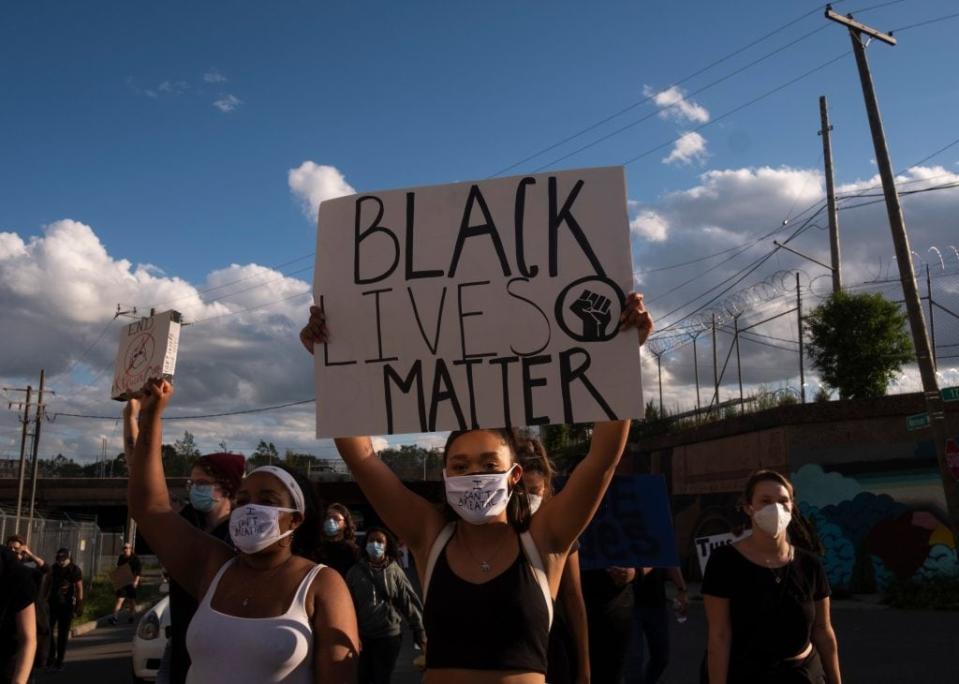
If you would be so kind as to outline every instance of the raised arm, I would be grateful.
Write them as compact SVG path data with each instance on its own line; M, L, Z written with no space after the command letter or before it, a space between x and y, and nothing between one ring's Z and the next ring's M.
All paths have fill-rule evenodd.
M128 400L123 412L124 454L127 463L128 471L132 472L134 465L134 451L139 431L140 398L136 397Z
M408 489L396 475L376 454L369 437L343 437L335 440L338 451L350 469L356 482L382 521L400 537L406 540L416 556L425 554L444 524L441 514L426 500ZM311 305L309 322L300 333L300 339L306 350L313 354L314 345L327 343L328 335L324 311L319 307Z
M543 550L548 553L565 553L591 520L603 498L624 450L629 432L630 420L598 422L594 426L588 454L572 473L562 491L545 503L533 519L530 530L544 546ZM636 328L639 345L644 343L653 329L653 322L644 305L643 294L631 293L627 298L620 319L620 331Z
M135 467L131 469L128 485L128 505L130 513L162 563L176 581L196 598L205 579L234 555L226 544L194 527L172 509L161 458L162 424L161 417L173 394L173 387L167 380L152 380L146 385L140 413L140 430L134 449Z
M432 504L406 487L397 476L376 454L369 437L348 437L335 439L338 451L350 469L357 483L377 514L390 529L406 541L417 557L428 552L430 546L445 523L441 514Z

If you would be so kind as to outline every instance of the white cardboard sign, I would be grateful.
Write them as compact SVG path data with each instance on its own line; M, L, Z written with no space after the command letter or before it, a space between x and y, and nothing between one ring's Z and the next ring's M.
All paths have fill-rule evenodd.
M110 396L117 400L126 400L141 388L149 379L161 377L172 379L175 369L181 325L181 316L179 312L172 310L144 318L124 326L119 332L119 348L115 365L115 373Z
M353 195L322 202L319 212L314 297L325 309L330 340L314 350L317 391L317 437L583 422L643 416L639 353L635 330L618 334L618 319L633 279L623 167L608 167Z
M721 546L728 545L750 536L752 532L751 530L746 530L740 535L736 535L730 532L716 535L700 537L695 538L694 542L701 575L704 575L709 558L713 550Z

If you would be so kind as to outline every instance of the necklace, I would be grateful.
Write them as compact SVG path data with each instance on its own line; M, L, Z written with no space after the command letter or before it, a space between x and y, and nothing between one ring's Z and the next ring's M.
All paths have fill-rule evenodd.
M491 562L496 559L503 545L503 539L498 543L493 551L493 555L488 558L488 560L479 560L462 535L460 538L464 546L473 560L479 564L480 571L484 573L489 573L491 570Z
M785 576L788 568L794 557L794 548L790 545L785 564L781 566L773 567L771 560L765 557L763 559L766 565L767 569L769 569L773 576L776 584L780 584ZM777 570L782 570L782 573L777 572ZM778 555L776 560L778 563Z
M263 578L257 578L250 588L254 589L260 585L266 586L266 580L272 579L293 557L292 555L278 565L264 574ZM253 596L251 592L243 598L241 602L241 607L246 608Z

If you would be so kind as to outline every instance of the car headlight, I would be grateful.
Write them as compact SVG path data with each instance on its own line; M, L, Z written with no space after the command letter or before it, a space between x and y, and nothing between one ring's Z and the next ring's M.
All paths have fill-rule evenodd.
M152 640L157 638L160 633L160 623L156 613L151 611L140 621L137 631L137 635L140 639L147 640Z

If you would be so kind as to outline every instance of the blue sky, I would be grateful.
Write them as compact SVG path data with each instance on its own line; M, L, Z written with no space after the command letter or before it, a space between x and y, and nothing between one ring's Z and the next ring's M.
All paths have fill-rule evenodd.
M653 98L570 142L512 168L508 173L617 164L664 145L627 166L635 267L642 270L727 248L778 225L822 194L818 96L829 97L838 183L858 192L875 176L874 155L852 53L770 97L724 119L723 114L850 50L849 36L811 1L674 0L669 2L458 2L4 3L0 18L0 329L13 332L0 355L0 382L25 385L43 366L62 395L58 409L97 413L117 410L104 396L116 341L105 326L118 302L144 307L180 297L189 318L230 316L187 330L197 346L180 360L196 380L177 389L181 410L197 412L274 404L312 396L306 359L293 349L306 298L244 314L245 310L306 291L313 261L302 258L277 271L269 268L308 255L315 247L315 224L287 175L307 162L335 169L334 179L362 191L486 178L649 96ZM903 31L897 48L875 43L868 48L894 164L900 170L958 138L957 19ZM220 438L248 451L261 435L293 448L311 448L312 415L304 410L252 420L189 425L209 448ZM879 207L844 217L844 258L852 279L864 280L892 251ZM954 242L959 191L918 195L904 204L917 251ZM957 12L954 0L847 0L835 4L843 12L881 4L856 16L886 31ZM640 279L660 313L742 267L740 260L682 289L690 271L673 270ZM60 423L45 432L45 449L93 455L102 437L119 440L114 425ZM667 379L669 400L689 408L689 359L677 359ZM958 172L959 148L954 147L911 175L912 182ZM757 356L753 386L785 377L781 358ZM669 91L677 81L801 16L792 26ZM18 446L13 415L0 413L0 458ZM220 302L197 290L241 279L257 287L232 291ZM821 232L813 230L796 245L821 258L829 254ZM783 51L711 88L709 84L781 47ZM798 260L780 253L769 268L799 268ZM558 162L562 157L609 134L609 138ZM687 148L671 145L682 134Z
M278 263L310 251L313 236L287 188L285 172L306 159L337 167L357 189L377 189L484 177L642 98L644 84L660 89L816 6L809 2L445 3L108 3L7 3L0 29L0 59L5 105L0 114L0 228L28 235L66 215L94 226L109 251L192 280L201 280L212 266L238 262ZM831 102L838 174L847 179L871 175L871 151L852 56L703 132L709 140L707 167L817 164L817 95L826 94ZM917 159L941 144L959 103L952 25L946 23L905 33L898 48L876 45L870 50L895 162ZM839 26L831 26L752 69L695 97L714 117L848 49L848 38ZM615 164L676 135L677 127L656 117L558 165L568 167ZM704 165L664 166L656 153L628 167L631 198L646 201L689 184ZM825 23L818 13L684 85L689 92ZM955 6L947 0L914 0L865 13L862 18L886 29L949 13ZM242 100L232 112L221 112L210 103L229 93ZM515 170L530 170L577 146L568 144ZM164 82L186 84L180 94L143 95ZM609 124L626 124L650 111L646 104ZM226 82L205 83L203 74L218 72ZM576 141L582 144L611 129L609 125Z

